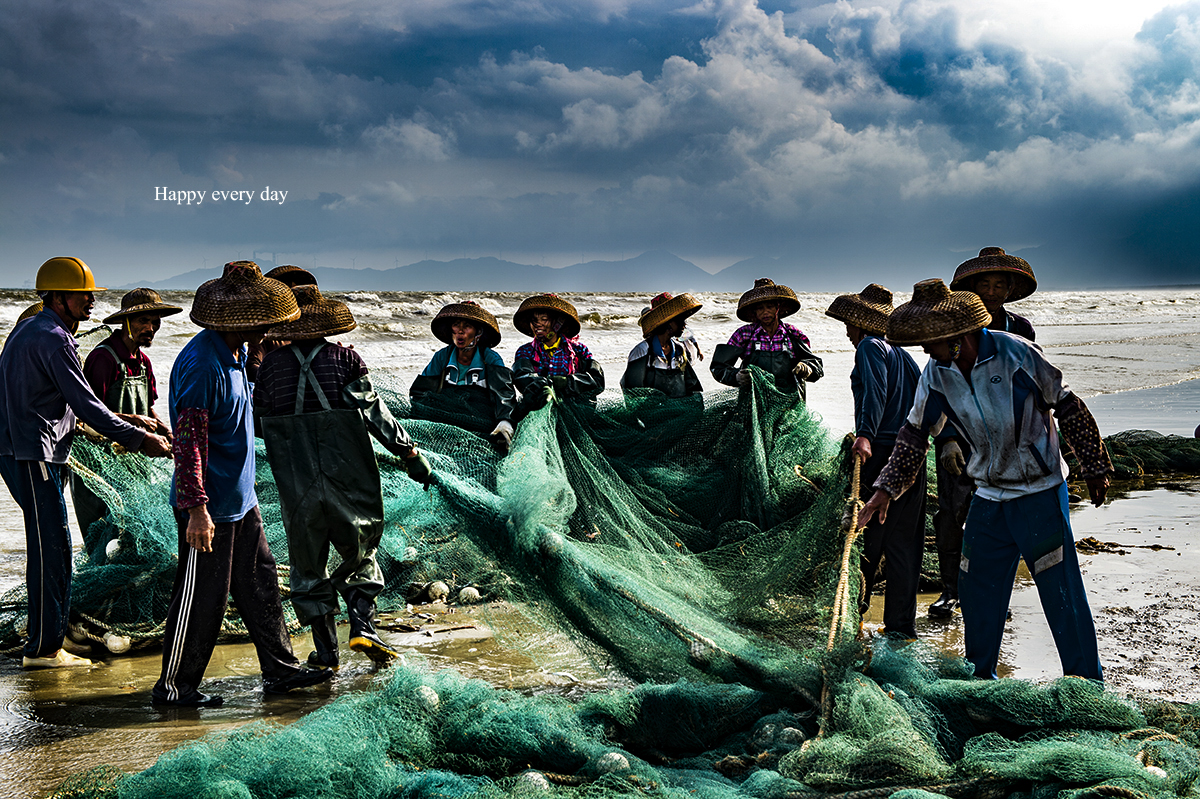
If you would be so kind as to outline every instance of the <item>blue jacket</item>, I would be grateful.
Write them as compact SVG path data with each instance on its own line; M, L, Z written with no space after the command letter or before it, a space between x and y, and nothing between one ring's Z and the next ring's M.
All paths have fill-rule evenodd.
M867 335L858 344L855 355L855 365L850 376L855 408L856 435L867 439L875 446L889 446L895 444L897 434L912 406L917 385L921 372L915 361L907 351L893 346L873 335Z
M140 450L145 432L117 418L94 394L83 373L76 342L66 324L52 309L46 308L35 316L18 324L8 338L0 355L0 454L20 460L65 463L69 457L77 416L99 433L132 451Z

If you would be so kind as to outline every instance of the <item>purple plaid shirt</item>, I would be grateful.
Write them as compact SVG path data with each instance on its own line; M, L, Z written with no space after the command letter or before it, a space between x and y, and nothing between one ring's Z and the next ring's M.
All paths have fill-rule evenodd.
M769 334L757 323L747 324L737 329L728 341L728 345L738 347L742 353L742 357L746 357L751 351L789 351L793 349L791 342L794 338L798 339L807 347L811 347L809 339L797 328L781 321L774 334Z
M594 358L586 346L576 340L561 339L559 344L552 352L547 352L539 341L534 340L518 348L515 355L515 360L528 359L536 365L536 372L539 376L550 377L574 374L578 369L580 360Z

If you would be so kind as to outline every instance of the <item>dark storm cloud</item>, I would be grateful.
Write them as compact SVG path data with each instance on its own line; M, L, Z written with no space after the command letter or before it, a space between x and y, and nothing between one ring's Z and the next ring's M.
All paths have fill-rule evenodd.
M1119 60L1101 69L1058 52L992 36L968 38L954 2L842 2L803 11L748 2L378 2L328 8L302 0L281 0L248 8L222 1L173 5L69 1L47 4L16 2L0 7L0 232L27 245L66 234L79 243L94 237L139 246L237 241L274 250L359 251L434 248L557 252L653 249L743 257L805 251L818 260L871 263L903 243L912 261L1010 241L1052 252L1066 281L1075 265L1073 241L1099 242L1163 282L1180 273L1195 235L1188 223L1200 167L1193 126L1200 111L1198 6L1170 8L1150 19ZM156 186L184 189L288 189L286 204L171 206L154 200Z

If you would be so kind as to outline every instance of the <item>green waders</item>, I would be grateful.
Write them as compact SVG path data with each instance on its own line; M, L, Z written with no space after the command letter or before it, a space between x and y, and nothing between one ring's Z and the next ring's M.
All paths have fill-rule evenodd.
M333 409L311 369L312 361L326 344L320 344L305 357L294 344L288 348L301 363L294 414L260 418L266 450L279 493L282 516L289 545L291 600L301 623L312 626L317 659L314 665L337 666L336 639L328 641L340 594L344 597L351 623L351 648L366 652L374 661L385 662L396 655L377 638L374 628L375 598L384 587L383 575L374 556L385 526L380 474L363 415L359 410ZM305 392L311 386L323 410L303 413ZM330 575L327 567L331 544L343 561ZM356 645L356 639L366 640L366 644Z
M115 413L122 413L149 416L151 412L151 405L149 376L144 365L140 363L136 373L121 361L113 349L105 344L100 344L98 348L106 350L118 365L121 377L110 386L103 400L106 406ZM91 551L97 542L88 534L92 524L108 515L108 508L104 501L87 488L82 478L72 471L70 477L72 497L77 519L84 542L85 551Z

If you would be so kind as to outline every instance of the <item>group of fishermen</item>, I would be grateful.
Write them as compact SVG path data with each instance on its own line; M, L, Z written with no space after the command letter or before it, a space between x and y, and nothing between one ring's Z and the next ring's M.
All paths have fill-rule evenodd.
M203 329L178 353L169 383L169 425L153 411L157 388L146 353L165 316L183 312L150 289L134 289L104 322L121 326L80 364L73 335L90 314L97 289L90 269L77 258L53 258L41 266L36 285L43 302L15 327L0 357L0 472L24 514L28 547L29 624L24 667L89 666L90 661L69 651L70 542L63 488L75 422L130 451L175 458L170 497L178 526L179 560L164 638L162 671L151 698L160 705L216 706L224 700L199 691L231 593L259 655L265 693L282 693L328 680L339 663L336 617L342 600L349 620L348 646L385 665L397 655L374 629L375 599L384 586L375 553L383 532L382 486L370 436L401 461L410 477L428 487L435 479L432 466L372 387L367 366L355 349L330 340L357 327L347 305L323 296L308 270L282 265L263 275L255 263L235 260L197 290L189 318ZM885 628L890 633L915 638L916 590L923 546L926 446L931 434L937 448L939 512L936 520L945 591L929 612L947 617L961 600L968 656L980 677L993 677L1017 559L1030 562L1066 673L1100 679L1095 637L1067 520L1065 472L1051 411L1080 459L1094 502L1102 503L1110 465L1091 415L1033 343L1031 325L1002 307L1037 287L1027 262L990 247L959 267L949 288L938 279L916 284L912 301L893 311L891 291L877 285L836 299L825 313L843 322L856 352L852 378L857 432L852 451L863 465L864 574L869 587L886 555ZM579 338L580 318L572 303L552 293L523 300L512 324L531 339L517 349L510 369L496 350L502 335L494 315L475 301L448 304L431 320L432 333L443 343L410 389L414 418L450 402L505 454L524 415L553 401L593 401L605 388L603 369ZM723 385L750 386L752 366L765 371L777 389L805 398L805 385L823 377L823 366L803 332L782 320L801 308L793 290L762 278L739 299L737 315L745 324L713 352L710 372ZM702 306L691 294L655 296L638 319L644 338L630 353L620 387L683 398L703 390L693 366L704 357L685 324ZM254 436L263 437L278 488L291 565L291 599L300 622L311 628L314 650L302 667L292 649L282 610L275 560L266 542L255 487ZM84 533L106 510L84 485L75 485L75 505ZM932 357L923 372L901 347L919 345ZM332 575L327 568L330 546L342 559Z

